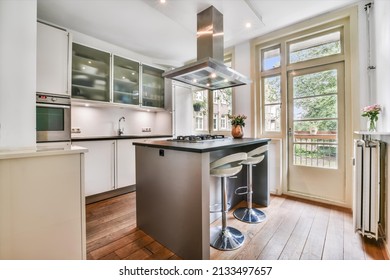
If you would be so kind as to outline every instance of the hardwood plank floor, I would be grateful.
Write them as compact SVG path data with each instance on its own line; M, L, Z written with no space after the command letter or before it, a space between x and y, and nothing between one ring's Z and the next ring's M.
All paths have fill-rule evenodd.
M228 225L238 228L245 234L246 238L244 245L236 251L221 251L210 248L210 259L215 260L229 259L290 260L308 259L353 260L376 260L387 259L381 243L360 236L353 231L352 216L348 210L341 208L284 196L271 196L270 207L260 207L267 215L267 220L259 224L251 224L243 223L234 218L230 210L228 217ZM93 260L101 259L108 260L126 259L131 260L145 260L149 259L166 260L179 260L179 257L136 227L135 199L136 191L85 206L86 207L87 227L87 258ZM216 220L211 226L220 225L220 220ZM237 206L244 206L244 202Z

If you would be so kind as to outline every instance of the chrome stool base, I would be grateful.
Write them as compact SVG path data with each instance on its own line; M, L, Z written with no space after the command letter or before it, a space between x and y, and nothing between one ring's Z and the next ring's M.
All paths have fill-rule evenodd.
M254 208L237 208L233 213L234 217L237 218L237 219L247 223L259 223L265 220L266 218L266 216L264 212L258 209Z
M243 245L245 237L244 236L240 231L232 227L226 227L225 231L224 229L223 231L221 226L217 227L214 227L210 229L210 246L211 246L216 249L221 250L233 250L237 249Z

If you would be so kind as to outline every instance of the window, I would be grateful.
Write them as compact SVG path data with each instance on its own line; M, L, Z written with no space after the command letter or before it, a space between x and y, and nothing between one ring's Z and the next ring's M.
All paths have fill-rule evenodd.
M196 112L195 115L195 130L198 131L203 131L204 129L204 117L202 113L198 112Z
M214 112L213 117L213 130L218 130L218 114L215 114Z
M218 92L217 91L213 91L213 102L214 104L218 104Z
M223 115L222 117L221 115L220 122L220 130L226 130L227 126L227 115Z
M206 131L208 130L208 91L206 90L197 90L193 92L193 114L194 118L193 125L193 129L195 132Z
M281 114L280 116L281 108L281 80L280 75L276 75L278 76L264 77L262 80L264 96L264 112L265 110L264 116L265 122L264 131L270 131L279 132L281 128L280 126L281 122Z
M216 131L223 131L230 130L230 127L228 127L227 122L227 115L232 113L232 88L226 88L228 89L217 90L213 91L213 96L216 101L213 105L213 109L214 115L217 118L216 123L219 123L219 127L214 127L213 130Z
M306 34L292 35L276 40L272 46L268 45L263 48L258 48L258 67L260 76L259 81L261 85L260 89L262 97L262 133L281 133L282 125L282 108L287 111L287 100L284 96L285 104L283 106L282 89L287 87L287 74L303 67L311 67L316 65L330 63L320 59L329 56L336 56L344 53L342 41L343 35L343 27L338 27L324 31L319 29L311 33ZM283 61L281 57L287 57L287 62ZM318 101L322 98L316 98L312 100ZM305 62L305 64L296 64L299 62ZM302 92L296 94L311 94ZM332 97L322 97L326 99ZM316 86L325 86L319 84Z
M289 43L289 62L292 63L300 62L309 60L341 53L341 31L337 30L339 31L323 34L325 35L316 35L307 39L303 40L302 39Z
M262 61L261 66L262 64L262 70L264 71L280 67L281 63L280 48L278 45L277 47L273 47L269 49L265 49L262 53Z

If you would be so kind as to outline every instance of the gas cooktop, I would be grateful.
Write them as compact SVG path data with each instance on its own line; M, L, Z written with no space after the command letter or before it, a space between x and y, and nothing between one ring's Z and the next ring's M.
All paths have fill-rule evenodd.
M202 134L200 135L193 135L177 136L176 138L172 139L169 140L172 141L176 141L181 142L196 143L210 141L226 139L224 135L214 135L206 134Z

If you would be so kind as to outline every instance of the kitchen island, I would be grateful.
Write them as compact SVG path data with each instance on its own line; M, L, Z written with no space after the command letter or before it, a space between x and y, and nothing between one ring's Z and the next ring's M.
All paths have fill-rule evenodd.
M183 142L172 140L153 141L149 140L133 143L136 147L136 187L137 193L136 197L137 227L184 259L210 259L209 237L210 233L210 222L219 216L210 215L210 206L220 202L220 180L210 176L209 166L212 161L237 152L247 152L259 146L266 145L271 139L249 138L236 139L225 138L208 141L190 142ZM253 183L253 202L263 206L268 206L269 202L268 175L267 152L264 161L254 168ZM246 170L244 166L237 178L228 180L228 191L230 208L247 197L234 195L234 189L246 185Z

